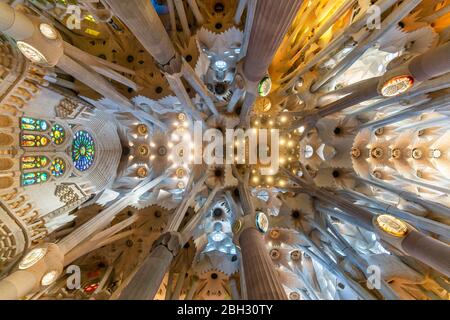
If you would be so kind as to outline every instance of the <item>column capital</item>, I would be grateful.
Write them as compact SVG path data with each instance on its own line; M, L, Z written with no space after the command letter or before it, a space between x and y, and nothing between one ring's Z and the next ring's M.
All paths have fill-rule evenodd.
M183 245L183 242L181 234L177 232L168 232L163 234L154 242L154 243L152 247L152 251L157 247L164 247L175 257L177 256Z

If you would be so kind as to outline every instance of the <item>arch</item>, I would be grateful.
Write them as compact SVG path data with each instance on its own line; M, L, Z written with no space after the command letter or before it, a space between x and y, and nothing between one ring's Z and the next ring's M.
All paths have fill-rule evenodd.
M7 128L12 126L13 122L13 120L8 116L4 115L0 115L0 128Z
M8 146L12 144L14 140L13 137L9 135L4 133L0 133L0 146Z
M11 169L14 165L14 161L12 159L8 158L0 158L0 171L6 171Z
M13 178L9 177L0 177L0 189L7 189L13 186L14 181Z

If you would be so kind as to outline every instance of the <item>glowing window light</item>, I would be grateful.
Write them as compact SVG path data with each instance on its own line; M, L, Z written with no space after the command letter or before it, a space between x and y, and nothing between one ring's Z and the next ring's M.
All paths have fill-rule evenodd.
M48 173L46 172L28 172L30 173L26 173L22 174L21 178L21 182L22 186L28 186L40 184L47 182L50 178Z
M386 97L391 97L399 95L404 93L410 89L414 84L414 78L410 76L405 75L403 76L399 76L391 79L386 82L383 86L381 90L381 94Z
M272 82L270 77L268 76L267 76L263 78L258 85L258 92L260 96L264 97L268 96L272 88Z
M48 62L44 55L42 53L32 46L22 41L18 41L17 44L18 49L20 50L25 57L34 63L39 64L47 64Z
M41 285L44 286L48 286L55 282L58 277L58 273L56 270L52 270L44 275L41 280Z
M27 269L31 267L41 260L46 254L48 249L44 248L38 248L31 250L23 259L19 265L19 270L23 270Z
M87 34L92 35L90 36L98 37L100 34L100 32L89 28L86 28L84 32Z
M48 145L50 140L45 136L40 135L28 134L22 134L21 137L21 146L24 147L44 147Z
M46 38L51 40L55 40L58 38L58 34L54 27L46 23L41 23L39 27L40 31Z
M226 70L228 66L227 62L226 62L222 60L217 60L219 61L216 61L214 65L216 69L221 70L219 71L223 71Z
M64 175L66 167L65 161L59 158L56 158L56 159L52 161L52 164L50 168L51 173L54 177L58 178Z
M22 170L26 170L42 168L46 167L49 163L49 159L47 157L43 156L26 156L21 158L21 166Z
M256 219L255 224L256 222L256 227L261 233L265 233L268 231L269 227L269 221L266 215L262 212L258 212L256 215Z
M35 131L42 132L47 131L47 130L49 126L47 122L43 120L27 117L22 117L20 120L20 126L22 130L31 131Z
M376 222L380 229L387 233L396 237L403 237L407 234L408 230L408 228L406 224L401 220L390 215L380 215L376 218Z
M304 156L307 160L308 159L312 158L314 154L314 150L312 146L310 145L306 145L305 148L304 152Z
M89 294L95 292L99 286L99 283L96 283L88 285L84 288L84 292Z
M65 131L60 125L56 124L52 127L51 138L53 143L57 145L61 145L65 140Z
M97 22L94 17L90 14L86 14L88 15L85 15L84 20L94 23L98 23Z
M213 232L211 237L213 241L218 242L220 242L224 240L225 236L226 235L222 232Z

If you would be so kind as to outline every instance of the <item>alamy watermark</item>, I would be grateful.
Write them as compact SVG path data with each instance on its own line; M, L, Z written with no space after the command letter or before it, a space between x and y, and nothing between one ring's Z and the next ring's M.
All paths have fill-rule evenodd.
M172 149L171 158L174 163L181 165L186 163L199 165L204 164L211 166L218 165L233 165L237 164L258 165L261 175L274 175L278 173L280 162L280 131L277 129L227 129L223 131L213 128L209 128L205 130L201 121L195 121L193 127L193 136L189 135L186 139L179 139Z

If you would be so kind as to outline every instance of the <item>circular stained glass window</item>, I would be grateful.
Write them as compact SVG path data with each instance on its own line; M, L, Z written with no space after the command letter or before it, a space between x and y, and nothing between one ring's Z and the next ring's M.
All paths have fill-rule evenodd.
M272 82L270 77L269 76L265 76L260 82L258 86L258 92L261 97L265 97L268 96L271 90L272 86Z
M84 131L79 131L75 133L75 134L72 146L72 159L74 163L75 168L81 171L86 171L91 167L94 162L95 156L95 145L94 141L92 137L88 132Z
M52 127L51 137L52 141L57 145L59 145L63 143L65 139L65 131L60 125L56 124Z
M63 175L64 175L66 167L64 160L60 159L61 158L56 158L56 159L52 161L51 170L52 175L57 178L62 176Z

